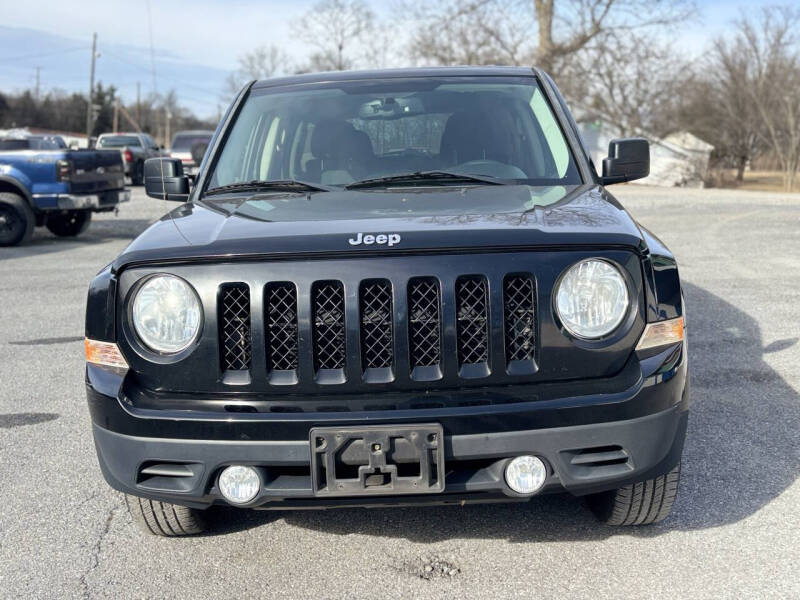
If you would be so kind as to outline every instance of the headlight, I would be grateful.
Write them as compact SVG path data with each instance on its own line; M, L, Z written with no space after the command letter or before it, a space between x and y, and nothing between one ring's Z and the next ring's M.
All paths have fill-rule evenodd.
M152 350L165 354L174 354L188 347L195 339L199 332L202 314L199 298L193 288L184 280L172 275L157 275L149 279L139 288L133 301L132 318L134 328L143 343Z
M556 294L556 307L558 315L563 325L571 334L579 338L592 339L603 337L616 329L623 320L627 312L629 303L628 289L624 278L617 268L607 262L596 259L588 259L573 265L561 279Z

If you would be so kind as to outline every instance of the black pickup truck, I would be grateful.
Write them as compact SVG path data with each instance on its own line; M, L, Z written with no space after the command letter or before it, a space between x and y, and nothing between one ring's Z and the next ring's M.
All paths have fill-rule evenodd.
M535 494L564 491L585 497L602 522L618 525L648 524L667 517L676 495L688 413L687 357L681 284L671 251L627 213L605 187L649 174L648 141L637 138L614 140L598 175L555 83L539 70L494 67L400 70L307 75L249 83L236 98L216 132L193 188L178 158L147 160L144 176L147 195L182 204L143 233L90 284L86 317L87 394L100 466L108 484L125 493L132 516L154 535L183 535L202 531L210 505L273 509L505 501L526 502Z

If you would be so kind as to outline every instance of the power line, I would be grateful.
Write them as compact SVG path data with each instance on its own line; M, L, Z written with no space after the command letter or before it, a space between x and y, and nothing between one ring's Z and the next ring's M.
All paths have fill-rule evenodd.
M24 55L20 55L12 57L4 57L0 58L0 62L10 62L30 59L41 58L51 56L60 55L64 53L88 49L88 46L81 46L61 50L43 53Z

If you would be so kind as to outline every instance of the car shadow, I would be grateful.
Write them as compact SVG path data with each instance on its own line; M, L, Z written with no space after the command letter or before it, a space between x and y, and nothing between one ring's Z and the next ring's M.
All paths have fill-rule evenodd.
M91 224L88 230L78 237L72 238L57 237L44 228L37 228L31 240L26 245L9 247L0 247L0 260L29 257L64 251L94 245L99 245L112 240L131 240L137 236L153 223L154 219L96 219Z
M764 353L787 351L795 345L796 339L776 340L765 349L758 324L752 317L715 295L695 285L684 283L687 307L690 363L691 407L688 435L683 458L681 488L671 516L660 524L639 528L614 528L598 524L580 499L564 494L535 497L528 503L377 509L350 508L322 511L255 512L224 508L217 509L218 526L213 534L227 533L260 525L280 518L290 525L335 534L357 534L405 539L416 542L427 543L456 538L498 538L516 542L595 540L621 534L648 537L672 531L711 528L733 523L752 515L791 486L800 471L800 463L797 459L797 433L800 428L800 396L763 359Z

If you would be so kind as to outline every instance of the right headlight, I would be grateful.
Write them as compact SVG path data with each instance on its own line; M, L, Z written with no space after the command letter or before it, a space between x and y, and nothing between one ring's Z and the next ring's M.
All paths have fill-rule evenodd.
M196 338L199 332L202 319L202 311L199 298L191 285L179 277L164 274L151 277L138 289L134 298L131 312L133 326L139 338L149 349L162 354L175 354L187 348Z
M586 339L597 339L612 333L624 320L629 304L629 295L625 279L618 269L608 262L597 259L588 259L577 263L568 269L559 282L556 292L556 309L560 320L567 331L576 337Z

